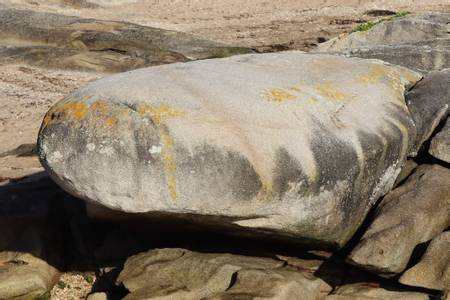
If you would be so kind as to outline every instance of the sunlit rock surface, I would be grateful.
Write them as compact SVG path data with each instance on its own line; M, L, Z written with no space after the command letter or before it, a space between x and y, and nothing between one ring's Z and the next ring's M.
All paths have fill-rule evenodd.
M421 78L417 73L377 61L318 54L314 55L294 51L269 54L249 55L153 67L115 75L92 83L78 90L53 106L44 119L39 138L40 159L55 181L77 197L120 211L190 219L205 226L218 226L234 233L285 239L290 241L337 248L349 240L374 202L391 188L415 140L415 127L404 100L404 90Z

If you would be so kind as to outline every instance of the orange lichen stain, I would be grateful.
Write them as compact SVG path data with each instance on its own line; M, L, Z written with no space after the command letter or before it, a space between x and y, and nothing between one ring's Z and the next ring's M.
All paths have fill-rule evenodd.
M106 101L102 100L97 100L89 106L90 117L89 119L92 127L95 123L99 123L107 128L111 128L111 129L116 127L119 121L116 115L121 114L118 110L111 107Z
M286 89L276 88L272 88L274 89L270 89L264 93L268 101L278 103L282 102L286 100L293 100L297 98L295 95L293 95L285 90Z
M138 113L148 115L152 119L154 123L158 126L164 123L165 120L170 118L177 117L181 117L185 115L185 113L181 111L175 109L167 105L152 106L143 104L142 104L137 107L137 111Z
M323 84L319 84L315 87L318 93L322 96L329 99L336 101L344 101L350 99L350 97L341 91L340 91L338 87L331 83L321 83Z
M66 118L70 119L74 121L78 122L85 118L88 111L88 107L84 102L80 101L72 101L59 105L58 103L51 108L47 113L44 118L43 123L43 127L47 127L53 124L57 121L56 114L60 114Z
M170 198L175 202L177 198L177 188L176 171L177 167L174 146L174 141L165 126L165 121L172 118L182 117L186 114L184 112L173 108L167 105L152 106L150 105L142 104L137 107L136 111L141 114L149 116L157 128L159 134L162 147L161 155L165 170L167 186Z
M89 110L92 111L98 112L103 114L108 112L109 111L109 107L106 101L102 100L98 100L96 101L90 105Z

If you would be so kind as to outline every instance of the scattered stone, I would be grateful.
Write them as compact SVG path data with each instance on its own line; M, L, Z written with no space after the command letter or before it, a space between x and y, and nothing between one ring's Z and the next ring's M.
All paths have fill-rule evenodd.
M217 57L224 57L236 54L248 53L252 51L245 48L231 47L215 42L204 40L185 33L137 25L131 23L88 19L28 10L9 9L0 7L0 45L8 45L0 48L0 61L13 62L25 62L42 67L46 67L104 72L120 72L147 66L184 61Z
M432 138L429 150L430 154L439 159L448 163L450 163L450 118L448 118L443 128ZM450 103L450 98L449 101Z
M30 254L17 252L5 251L0 252L0 299L11 299L17 297L24 297L20 299L34 299L48 293L56 282L59 274L55 268L49 265L44 261Z
M92 291L95 277L95 274L83 273L66 272L61 275L60 279L51 291L51 299L87 299L88 294Z
M387 10L375 9L373 10L369 10L364 13L366 15L375 17L384 16L392 16L396 15L396 13L395 11Z
M199 253L177 248L171 249L158 249L139 254L128 259L118 279L118 283L123 284L131 293L125 297L126 300L143 299L235 299L240 296L246 299L253 299L259 297L266 299L322 299L331 291L331 287L322 280L309 274L292 270L284 266L284 262L268 258L250 257L227 254Z
M405 183L385 196L377 209L374 220L358 244L348 257L349 262L380 275L388 277L398 274L405 269L414 249L418 244L426 242L437 236L450 225L450 170L438 165L421 165Z
M363 283L356 283L342 286L337 288L332 294L326 297L326 300L355 300L353 299L362 300L430 300L429 296L425 293L388 290L376 285Z
M360 31L354 32L348 35L342 35L319 45L316 51L320 52L337 53L364 58L377 58L395 64L410 68L422 72L427 72L450 67L450 36L448 30L448 25L450 22L450 14L435 14L433 15L411 15L404 17L396 17L389 20L382 21L367 31Z
M436 128L447 115L450 107L450 69L446 69L438 72L431 72L427 75L411 90L406 95L407 104L416 125L417 135L415 146L415 152L418 152L422 144L429 139Z
M120 211L186 219L208 227L218 227L234 234L262 236L326 248L336 248L344 245L358 228L373 203L391 189L415 139L415 128L404 100L404 90L421 78L417 73L377 61L292 51L279 53L255 54L153 67L116 75L94 82L75 92L51 108L44 119L38 145L41 162L58 184L77 197Z
M407 270L401 277L399 281L404 284L438 290L450 290L450 231L441 234L432 240L425 253L418 264Z

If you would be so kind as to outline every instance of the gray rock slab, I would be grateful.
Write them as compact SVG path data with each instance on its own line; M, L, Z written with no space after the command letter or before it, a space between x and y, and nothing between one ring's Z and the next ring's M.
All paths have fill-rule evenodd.
M423 256L419 262L408 270L401 276L399 281L403 284L439 290L449 290L450 286L450 231L442 233L432 240Z
M437 165L420 165L404 184L389 193L382 201L377 209L373 222L365 233L358 245L353 249L348 258L349 262L371 271L387 277L395 275L403 271L406 267L415 247L419 244L429 241L437 236L450 225L450 169Z

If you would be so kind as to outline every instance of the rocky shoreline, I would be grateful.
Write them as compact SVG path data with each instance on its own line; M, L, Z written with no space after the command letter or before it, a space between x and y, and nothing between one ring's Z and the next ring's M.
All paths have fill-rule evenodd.
M272 54L254 54L157 67L119 74L90 84L66 97L48 112L41 129L37 151L43 164L57 185L43 172L0 185L0 221L3 229L0 239L0 299L61 299L68 286L60 272L68 271L85 285L91 299L447 299L450 286L450 138L449 134L450 78L447 49L449 14L399 17L381 23L366 32L356 32L322 44L317 50L333 54L288 52ZM26 146L3 156L34 155ZM352 56L382 59L386 61L360 59ZM107 144L108 139L125 142Z

